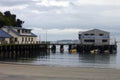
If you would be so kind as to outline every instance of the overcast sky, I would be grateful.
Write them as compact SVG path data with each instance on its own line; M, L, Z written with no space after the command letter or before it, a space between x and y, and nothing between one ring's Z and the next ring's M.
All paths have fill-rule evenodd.
M45 40L45 35L47 32L47 39L50 40L70 39L77 39L78 37L78 31L83 31L96 28L99 29L105 30L111 32L112 36L119 36L120 32L120 0L0 0L0 12L1 10L3 12L8 10L12 13L18 15L16 16L25 22L23 26L24 27L33 29L33 32L37 34L37 35L41 37L41 40Z

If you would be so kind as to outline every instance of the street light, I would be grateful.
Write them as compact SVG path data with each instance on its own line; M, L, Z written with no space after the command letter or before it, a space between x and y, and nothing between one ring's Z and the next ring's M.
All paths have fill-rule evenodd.
M46 30L46 44L47 42L47 28Z

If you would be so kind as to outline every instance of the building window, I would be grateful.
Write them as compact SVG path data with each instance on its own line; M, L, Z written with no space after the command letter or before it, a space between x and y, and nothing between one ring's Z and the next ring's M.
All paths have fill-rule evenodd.
M27 41L27 37L26 36L25 41Z
M105 34L99 34L99 36L103 36Z
M15 38L15 42L17 42L17 38Z
M33 38L31 38L31 43L33 40Z
M102 40L102 42L108 42L108 40Z
M81 34L79 34L79 39L81 39Z
M22 37L22 42L24 42L24 37Z
M29 40L30 42L30 38L29 36Z
M20 30L16 30L18 31L19 34L20 32Z
M84 42L95 42L95 40L84 40Z
M27 30L25 30L25 33L27 33Z
M92 36L96 34L91 34L91 36Z
M90 34L85 34L83 35L88 36Z
M22 30L22 33L24 33L24 30Z

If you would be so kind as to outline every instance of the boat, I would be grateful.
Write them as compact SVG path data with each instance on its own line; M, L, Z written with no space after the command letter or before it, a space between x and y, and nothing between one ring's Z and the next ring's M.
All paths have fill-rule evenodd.
M108 50L104 50L104 53L110 53L110 51Z
M92 50L90 52L91 54L95 54L99 53L99 50L97 49Z
M70 53L76 53L76 49L72 49L71 48Z

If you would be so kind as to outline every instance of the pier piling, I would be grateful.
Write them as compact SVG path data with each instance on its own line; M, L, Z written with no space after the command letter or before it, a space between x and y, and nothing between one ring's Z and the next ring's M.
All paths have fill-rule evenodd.
M0 60L9 60L16 59L16 60L20 58L28 58L36 56L42 52L46 52L47 54L47 45L45 44L10 44L12 45L9 44L7 45L0 45Z

